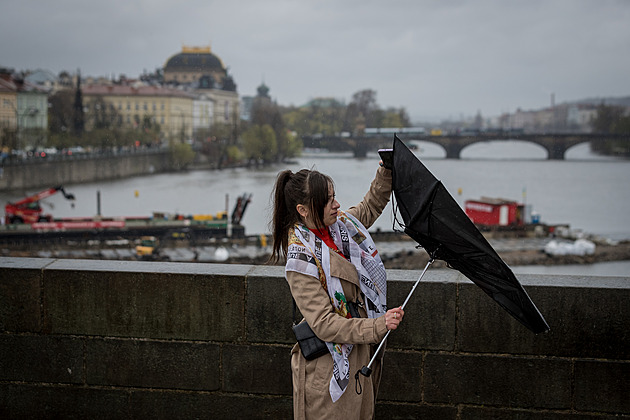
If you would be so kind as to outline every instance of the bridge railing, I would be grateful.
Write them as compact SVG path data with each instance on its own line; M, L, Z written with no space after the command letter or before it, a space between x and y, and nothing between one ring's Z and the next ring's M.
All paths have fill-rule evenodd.
M76 418L292 418L292 398L290 366L292 304L282 267L215 264L0 258L0 413L7 418L71 417ZM442 418L560 418L574 416L594 418L630 415L627 387L630 374L630 313L626 308L630 297L629 278L602 278L563 276L521 276L520 280L551 326L549 334L535 335L514 320L474 285L454 270L429 270L408 304L403 325L388 338L384 372L377 402L377 417ZM401 304L420 272L389 269L388 302L390 306ZM355 392L354 382L345 392Z

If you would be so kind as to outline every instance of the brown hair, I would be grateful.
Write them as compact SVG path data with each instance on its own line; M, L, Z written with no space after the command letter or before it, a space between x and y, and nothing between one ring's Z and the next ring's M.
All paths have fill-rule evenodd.
M297 205L301 204L307 207L317 228L324 228L323 215L324 208L329 200L329 185L335 185L330 177L314 170L303 169L295 173L289 170L282 171L278 174L274 188L273 195L274 199L273 212L271 223L271 229L273 240L272 254L269 262L278 262L281 258L286 258L288 243L288 234L291 227L303 221L297 210Z

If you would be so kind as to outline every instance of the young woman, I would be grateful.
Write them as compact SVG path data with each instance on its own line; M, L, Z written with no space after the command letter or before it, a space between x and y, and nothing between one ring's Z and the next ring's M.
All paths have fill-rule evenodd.
M397 328L404 314L401 308L386 310L386 272L373 242L367 230L379 216L388 202L391 191L391 171L380 166L368 192L360 203L344 212L335 198L334 184L331 178L314 170L303 169L296 173L287 170L279 173L274 189L274 207L272 223L274 260L286 259L285 274L293 297L305 320L317 336L327 343L329 353L312 360L305 360L297 344L292 348L291 366L292 370L294 415L295 419L318 418L368 419L374 416L375 401L381 374L381 359L374 362L371 377L360 376L360 384L354 384L354 373L368 364L376 347L388 330ZM350 315L350 305L358 308L359 317ZM354 388L361 388L360 395Z

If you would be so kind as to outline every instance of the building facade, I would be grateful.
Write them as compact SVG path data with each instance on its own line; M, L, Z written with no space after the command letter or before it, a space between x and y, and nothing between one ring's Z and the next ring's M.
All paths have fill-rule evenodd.
M180 90L166 87L152 86L99 85L87 85L82 88L84 104L86 127L88 131L93 128L101 113L108 113L115 118L115 124L128 128L138 128L146 118L150 118L151 122L159 125L163 136L165 140L186 140L191 138L193 134L193 106L196 98L194 94Z
M212 53L210 47L192 47L184 46L181 52L170 57L166 62L163 68L163 78L165 84L173 86L184 87L197 93L205 95L213 104L213 124L237 124L240 118L238 93L236 84L219 57Z
M3 149L30 149L45 145L48 122L48 103L46 91L19 78L15 78L10 70L0 69L0 139Z

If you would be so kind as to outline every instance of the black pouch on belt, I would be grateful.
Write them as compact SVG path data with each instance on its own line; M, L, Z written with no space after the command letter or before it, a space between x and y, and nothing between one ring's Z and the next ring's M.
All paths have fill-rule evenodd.
M306 360L313 360L325 354L329 353L326 343L317 337L305 320L296 325L295 321L296 305L294 300L293 315L294 323L292 328L302 353Z

